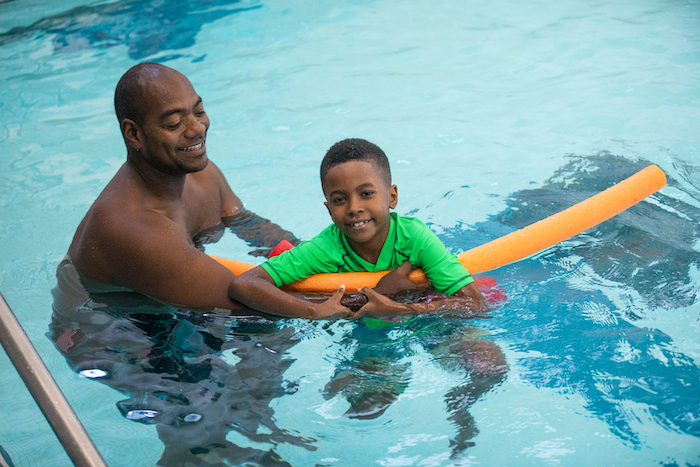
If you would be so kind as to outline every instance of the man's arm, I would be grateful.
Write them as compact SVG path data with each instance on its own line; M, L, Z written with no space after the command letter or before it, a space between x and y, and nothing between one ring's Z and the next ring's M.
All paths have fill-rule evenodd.
M217 307L231 309L241 309L240 305L230 298L228 292L231 281L236 277L228 269L195 248L184 228L162 214L154 211L139 213L131 217L108 210L98 210L92 213L91 223L101 227L90 231L72 247L71 256L79 270L84 263L88 278L92 269L100 268L100 280L109 284L123 286L173 305L191 308L208 308Z
M217 182L221 203L221 218L225 226L230 228L232 232L251 246L257 248L249 253L253 256L268 256L271 250L282 240L286 240L296 246L299 242L292 232L287 231L276 224L244 208L242 202L233 192L223 174L215 164L210 161L211 171Z
M249 253L253 256L263 256L267 257L273 248L282 240L286 240L296 246L300 241L295 237L293 233L283 229L278 225L243 208L238 214L231 216L222 219L225 225L230 228L233 233L243 240L250 246L257 248Z
M206 170L209 170L214 178L218 188L220 200L220 216L222 220L225 218L239 214L243 209L243 205L241 201L238 197L232 190L225 177L217 165L210 160Z
M346 288L343 286L332 296L323 303L315 303L297 298L279 289L271 277L263 268L258 266L237 277L231 284L229 292L232 297L253 309L269 314L281 316L317 319L348 315L351 311L339 303Z

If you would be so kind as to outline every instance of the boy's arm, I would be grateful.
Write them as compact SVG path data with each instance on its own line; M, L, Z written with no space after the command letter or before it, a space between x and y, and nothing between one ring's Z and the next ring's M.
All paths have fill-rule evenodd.
M344 285L332 296L323 303L314 303L297 298L279 289L275 284L271 276L263 268L258 266L235 278L229 288L229 294L231 298L255 310L272 315L291 317L297 317L313 319L321 319L350 314L350 310L340 304L340 300L343 296L345 289Z
M400 290L408 290L416 288L408 276L413 269L409 262L405 262L396 269L384 277L386 278L392 276L389 282L383 284L383 278L374 290L366 287L360 291L367 297L368 301L357 313L373 313L386 314L409 313L423 313L444 310L452 310L474 312L489 312L489 304L482 294L478 286L473 282L459 289L451 296L446 296L441 300L435 300L427 302L407 304L398 303L381 294L386 293L396 293L395 287L404 287Z
M417 284L408 277L414 268L409 261L406 261L397 268L389 272L381 278L373 290L383 295L392 295L409 290L413 290L417 288L428 288L431 284L427 281Z
M488 303L481 293L478 287L474 282L460 289L452 296L447 296L443 299L424 302L412 303L398 303L385 296L378 293L372 289L365 287L359 291L368 298L367 303L356 313L355 317L370 313L371 314L416 314L433 312L447 310L452 310L472 313L484 313L490 310Z
M490 307L486 299L481 292L475 281L459 289L451 296L446 296L441 300L436 300L428 302L416 303L411 305L414 311L419 313L432 311L451 310L475 313L485 313L490 311Z
M468 300L464 303L470 302L468 306L469 310L476 311L482 311L487 312L491 310L488 302L481 292L480 287L474 282L471 283L459 289L452 297L459 299Z

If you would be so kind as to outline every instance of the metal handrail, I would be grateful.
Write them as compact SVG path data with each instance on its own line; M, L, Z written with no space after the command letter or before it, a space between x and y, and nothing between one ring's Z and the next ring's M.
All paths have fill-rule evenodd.
M8 356L75 466L80 467L106 467L106 463L68 402L1 293L0 294L0 342Z

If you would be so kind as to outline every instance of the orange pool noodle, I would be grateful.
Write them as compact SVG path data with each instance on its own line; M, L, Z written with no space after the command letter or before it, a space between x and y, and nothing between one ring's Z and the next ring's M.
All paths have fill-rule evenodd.
M657 165L651 165L619 183L567 209L535 223L485 244L457 255L461 263L473 274L488 271L525 258L589 229L605 221L636 204L665 186L667 180L664 173ZM386 272L345 273L318 274L285 286L285 290L292 290L300 292L333 292L342 284L346 285L346 292L355 292L365 286L374 287ZM253 265L223 258L212 257L238 275L254 267ZM417 282L426 278L422 270L415 270L409 277Z

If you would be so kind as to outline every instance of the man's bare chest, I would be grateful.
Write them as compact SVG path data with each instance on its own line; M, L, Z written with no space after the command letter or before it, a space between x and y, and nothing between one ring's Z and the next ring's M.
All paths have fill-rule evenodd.
M185 191L183 192L182 219L186 226L188 233L192 236L208 228L215 226L221 222L221 200L219 191L216 187L204 186L192 184L193 186L186 187Z

